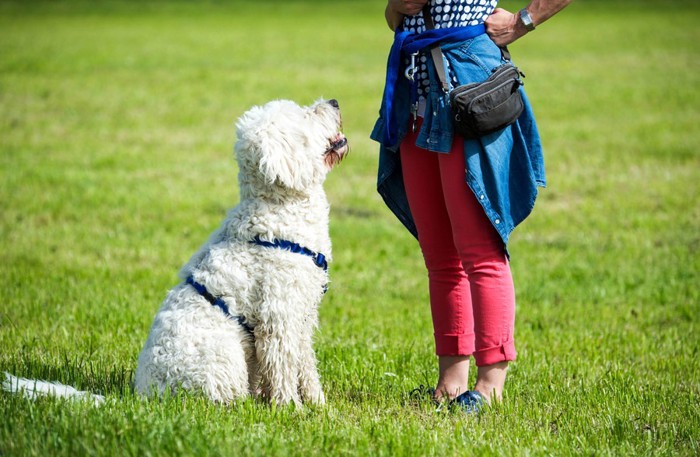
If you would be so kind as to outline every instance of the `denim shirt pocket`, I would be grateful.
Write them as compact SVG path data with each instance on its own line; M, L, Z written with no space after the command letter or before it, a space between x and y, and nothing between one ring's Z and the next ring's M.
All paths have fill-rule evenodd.
M419 147L435 152L442 153L448 153L451 148L453 140L454 132L450 106L449 94L444 92L439 84L435 83L431 76L431 82L428 95L426 99L426 105L423 126L417 138L416 143ZM435 70L430 65L429 72Z

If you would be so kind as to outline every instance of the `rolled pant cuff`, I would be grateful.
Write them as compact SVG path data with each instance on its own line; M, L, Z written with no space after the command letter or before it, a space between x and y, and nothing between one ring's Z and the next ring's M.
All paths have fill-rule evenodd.
M473 353L476 366L487 366L506 361L512 361L516 359L517 353L515 349L514 342L510 341L498 346L479 350Z
M436 349L436 355L441 356L469 356L473 354L475 349L474 342L474 334L461 334L457 335L449 334L434 334Z

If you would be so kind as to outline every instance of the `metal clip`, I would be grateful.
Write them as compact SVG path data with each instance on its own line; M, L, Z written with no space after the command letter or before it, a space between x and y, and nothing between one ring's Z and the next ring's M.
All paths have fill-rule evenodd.
M416 66L416 57L419 53L417 52L410 55L410 65L406 68L405 72L405 76L409 81L414 82L414 76L417 71Z
M412 132L415 133L417 129L418 106L418 102L415 102L411 107L411 113L413 118L412 127Z

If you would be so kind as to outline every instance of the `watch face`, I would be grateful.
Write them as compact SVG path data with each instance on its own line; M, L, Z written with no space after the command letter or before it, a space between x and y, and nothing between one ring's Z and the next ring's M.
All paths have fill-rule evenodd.
M532 19L526 9L524 9L520 11L520 17L522 22L526 29L526 30L531 31L535 29L535 27L532 21Z

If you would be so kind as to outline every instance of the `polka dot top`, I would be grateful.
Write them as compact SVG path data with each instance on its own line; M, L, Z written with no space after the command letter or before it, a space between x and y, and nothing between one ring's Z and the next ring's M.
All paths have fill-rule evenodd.
M498 0L430 0L430 9L436 29L455 27L461 27L483 23L496 7ZM415 75L419 100L424 98L428 91L429 83L426 63L430 55L421 54L417 59L416 64L419 67ZM422 11L414 16L405 16L403 22L403 30L415 33L421 33L426 30ZM453 86L458 85L448 63L448 73L452 81ZM406 64L410 64L407 59Z

